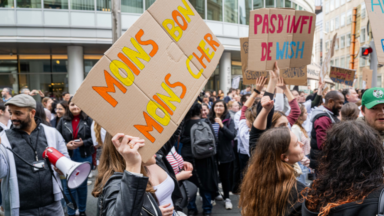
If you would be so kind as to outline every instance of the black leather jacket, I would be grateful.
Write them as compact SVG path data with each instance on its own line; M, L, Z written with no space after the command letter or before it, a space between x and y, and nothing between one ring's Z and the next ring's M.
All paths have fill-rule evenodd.
M128 172L129 171L124 171L124 173L117 172L112 175L107 182L104 187L102 192L99 197L98 201L97 212L97 216L153 216L157 215L160 216L161 212L156 201L151 194L145 191L148 181L148 177L141 177Z
M88 116L85 120L81 119L80 120L78 127L78 134L77 136L83 140L83 145L79 147L81 157L86 158L92 155L94 151L94 148L91 135L91 127L93 120L89 117ZM72 140L74 140L73 135L72 121L68 121L62 118L61 118L56 127L56 128L61 134L66 142L67 143ZM69 155L72 157L73 152L72 150L68 150Z

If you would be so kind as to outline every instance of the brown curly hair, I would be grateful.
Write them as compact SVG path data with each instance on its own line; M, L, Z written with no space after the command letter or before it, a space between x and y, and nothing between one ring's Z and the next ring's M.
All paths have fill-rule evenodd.
M306 199L305 204L308 210L319 212L319 216L326 216L330 214L331 209L344 204L357 201L360 204L369 194L383 185L384 148L379 134L365 123L358 121L346 121L334 125L327 133L326 139L323 145L323 149L319 160L318 177L313 183L311 188L307 188L301 192Z

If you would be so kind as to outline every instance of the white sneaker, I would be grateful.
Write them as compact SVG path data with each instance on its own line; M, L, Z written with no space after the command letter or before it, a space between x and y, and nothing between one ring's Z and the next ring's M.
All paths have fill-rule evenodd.
M87 181L87 184L88 186L92 184L92 181Z
M79 210L77 208L75 215L79 215Z
M223 201L224 200L222 196L223 195L219 195L214 199L217 201Z
M225 208L228 210L232 210L233 206L231 200L227 198L225 201Z
M91 178L93 177L93 175L92 171L91 171L88 177Z
M212 207L213 206L217 205L216 204L216 201L215 200L211 200Z

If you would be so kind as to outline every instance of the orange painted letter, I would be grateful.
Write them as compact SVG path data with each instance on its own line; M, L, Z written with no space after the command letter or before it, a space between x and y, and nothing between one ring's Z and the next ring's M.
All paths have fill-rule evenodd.
M123 93L126 93L127 89L119 82L115 79L105 70L104 71L105 78L107 86L108 87L99 87L93 86L92 88L109 103L114 107L119 103L111 96L107 93L110 92L115 93L116 91L114 86L118 87Z
M132 70L135 75L139 75L140 73L140 72L136 66L124 55L120 52L119 54L118 52L118 57Z
M165 82L169 87L174 88L178 86L182 88L182 93L180 97L182 99L183 99L186 93L187 89L185 85L180 82L175 82L177 83L171 84L169 81L169 79L171 76L170 72L169 74L167 74L165 78Z
M207 42L214 50L215 51L216 51L216 47L219 47L220 45L221 44L213 40L213 38L211 34L209 33L205 35L204 38Z
M142 41L141 38L143 36L144 32L141 28L138 33L135 36L135 37L139 44L144 45L152 45L153 47L153 48L150 53L149 55L152 57L156 54L158 50L158 46L157 43L152 40Z
M184 31L187 29L188 25L187 21L185 19L180 13L179 11L175 10L172 12L172 16L177 25L181 27L180 28ZM183 25L180 24L178 19L176 18L179 17L182 19L183 23Z
M163 127L162 127L153 119L145 112L143 112L144 117L147 125L134 125L134 127L138 130L149 140L153 143L154 143L156 139L148 132L153 131L153 127L154 128L160 133L162 133L163 129Z
M197 57L197 59L204 68L206 68L206 66L203 61L204 57L209 63L211 61L209 57L207 55L202 49L200 46L198 47L197 47L201 54L202 54L201 57L198 57L194 52L193 54L196 59Z

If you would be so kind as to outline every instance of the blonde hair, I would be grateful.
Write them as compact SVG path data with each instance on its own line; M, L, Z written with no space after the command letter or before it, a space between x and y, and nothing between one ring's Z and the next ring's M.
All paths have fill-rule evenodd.
M96 140L99 146L102 146L103 142L102 144L101 131L101 126L96 122L94 123L94 127L93 129L95 133Z

